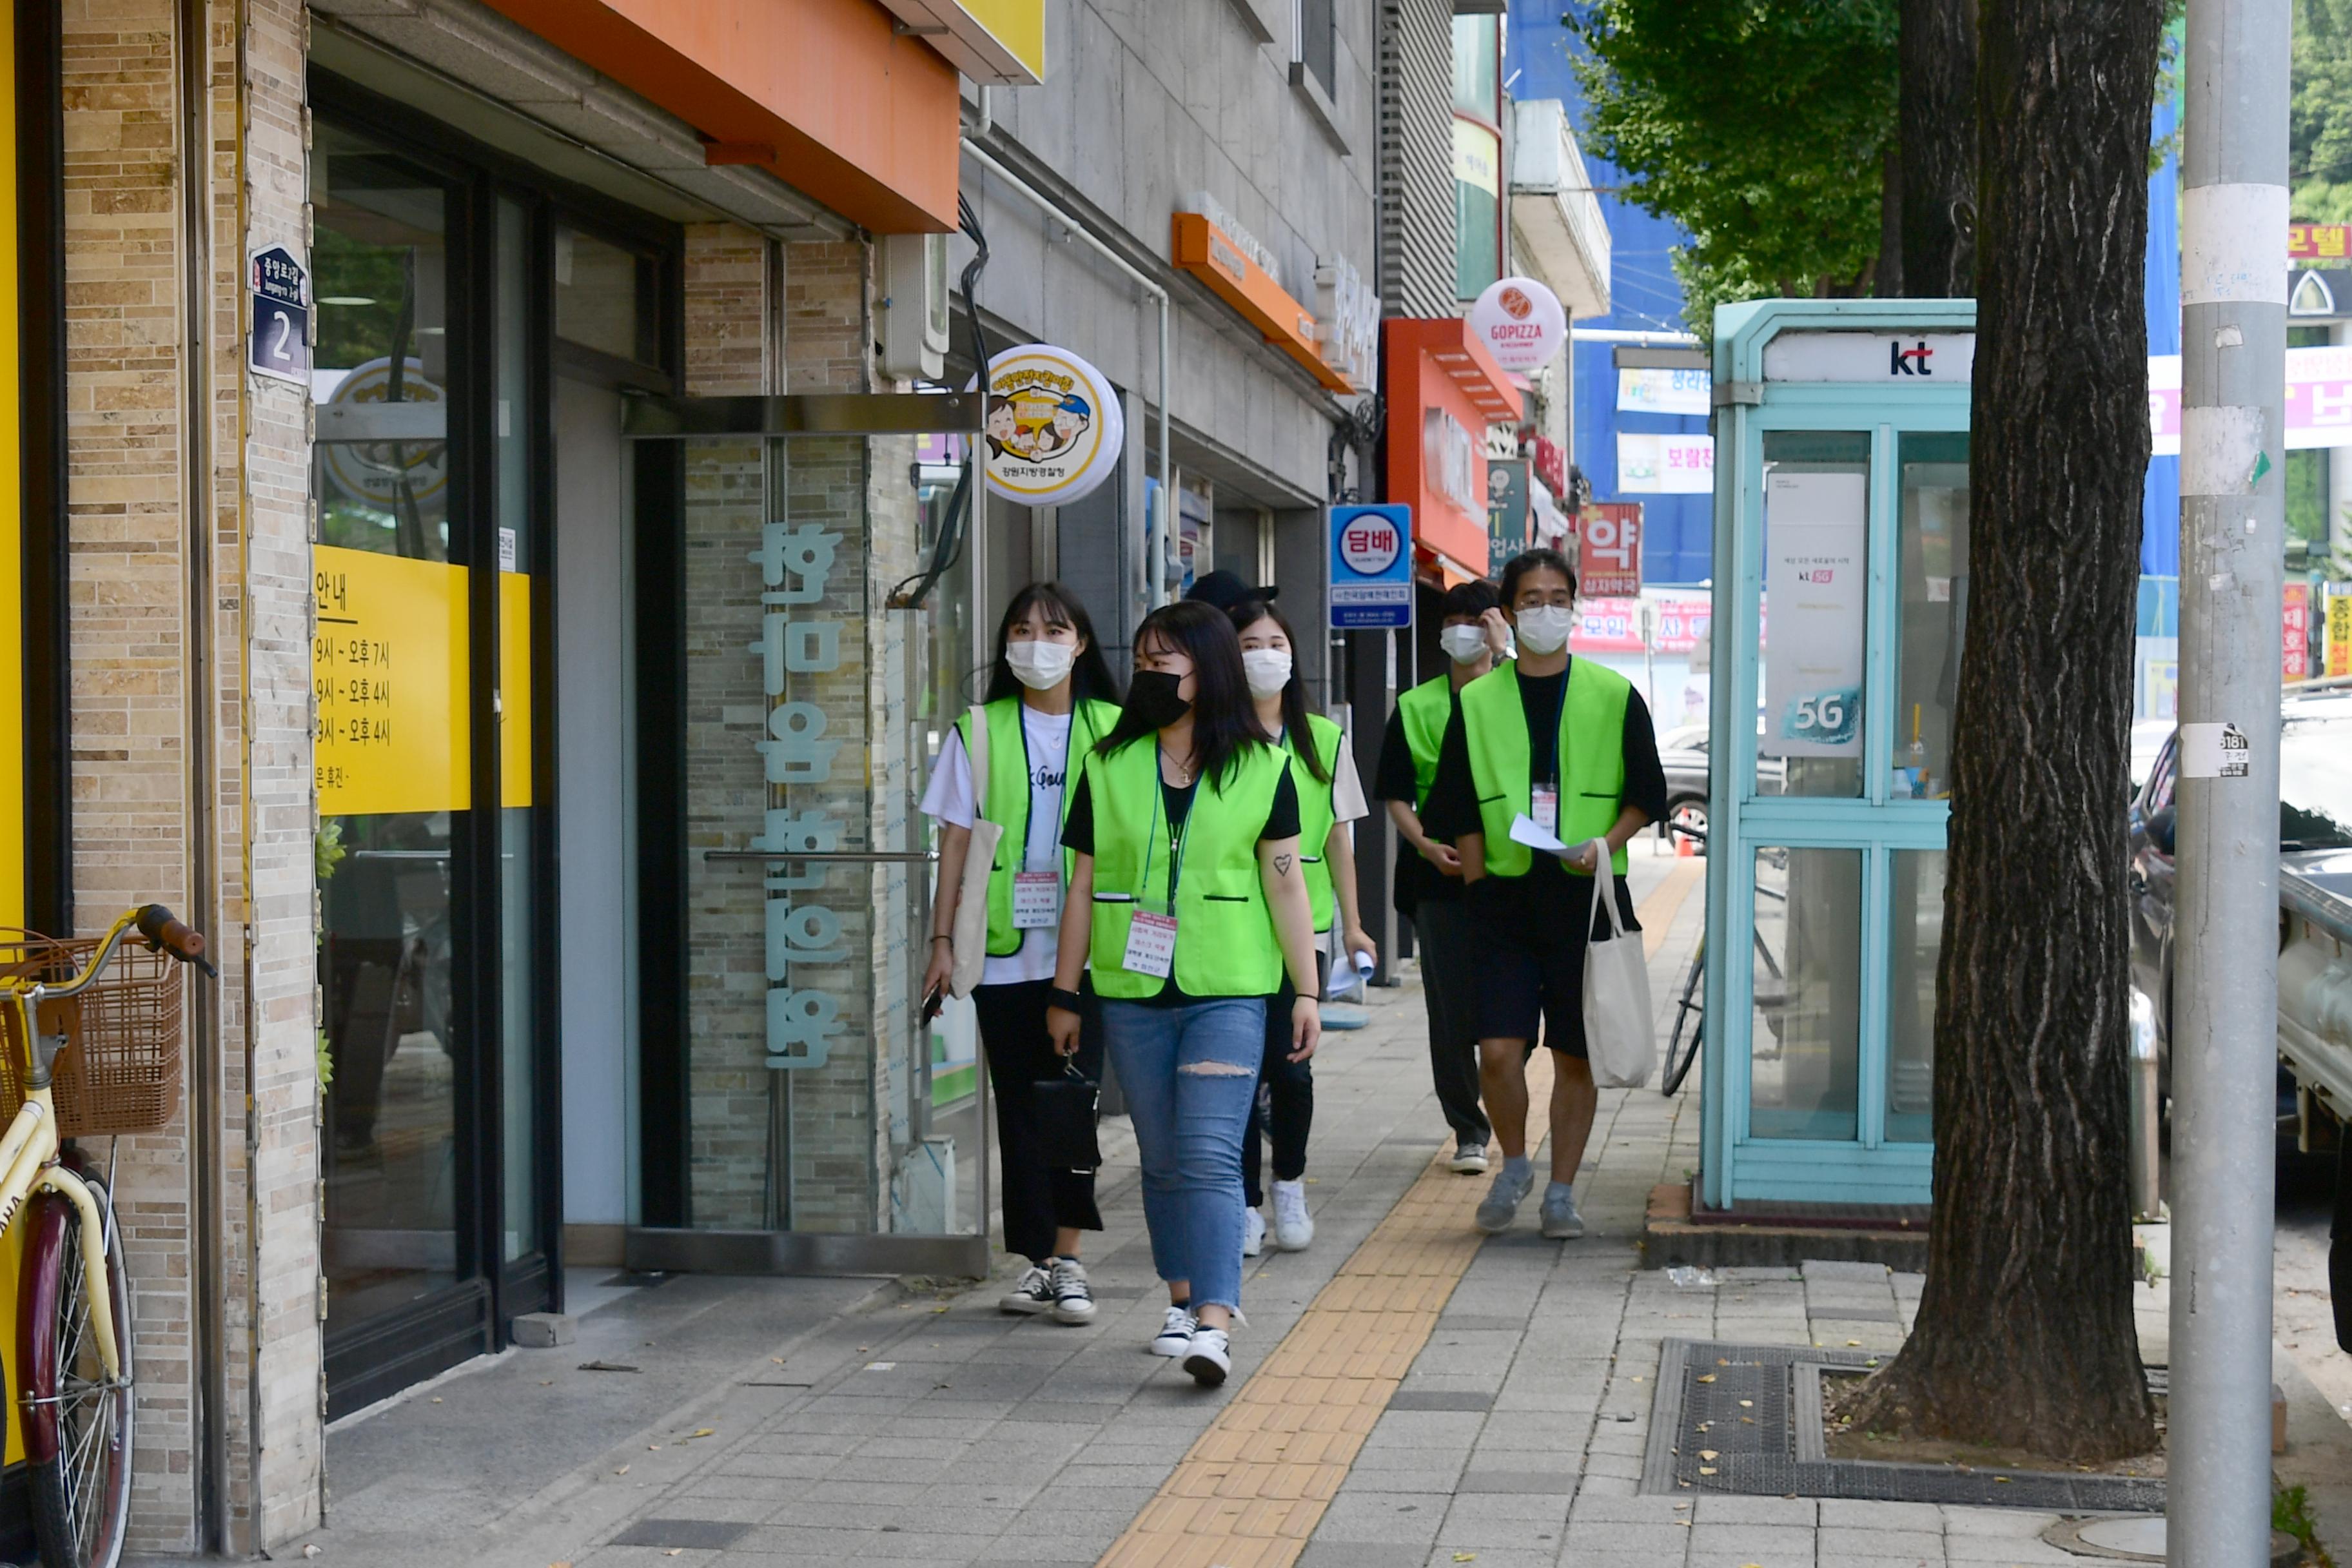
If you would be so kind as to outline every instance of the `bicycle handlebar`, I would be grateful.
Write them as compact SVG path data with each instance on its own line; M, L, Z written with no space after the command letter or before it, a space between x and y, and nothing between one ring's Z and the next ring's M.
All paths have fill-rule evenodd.
M205 956L206 944L204 936L175 918L168 909L159 904L148 904L136 910L132 921L151 950L165 952L180 962L194 963L208 975L217 979L217 971Z

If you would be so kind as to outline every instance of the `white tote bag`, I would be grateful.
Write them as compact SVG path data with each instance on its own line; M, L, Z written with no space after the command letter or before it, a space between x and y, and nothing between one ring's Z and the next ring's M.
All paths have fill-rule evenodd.
M1641 932L1627 930L1619 910L1607 840L1593 840L1596 861L1594 897L1606 914L1608 936L1588 941L1584 979L1583 1016L1590 1065L1597 1085L1609 1088L1638 1088L1647 1082L1655 1061L1649 979Z
M967 750L972 777L975 811L951 931L954 965L949 989L957 999L965 999L982 978L986 959L990 877L1004 831L1002 825L987 821L977 807L985 801L989 763L986 716L975 710L969 726L971 743Z

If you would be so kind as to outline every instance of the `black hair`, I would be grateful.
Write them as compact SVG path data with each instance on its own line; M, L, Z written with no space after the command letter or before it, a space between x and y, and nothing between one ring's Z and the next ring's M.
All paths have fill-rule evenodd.
M1549 546L1528 549L1512 557L1503 568L1499 601L1506 607L1515 607L1516 593L1519 581L1533 571L1549 569L1560 574L1566 581L1572 599L1577 592L1577 577L1573 568L1563 554Z
M1482 577L1460 583L1446 590L1441 600L1441 619L1451 619L1458 617L1481 618L1487 609L1498 607L1502 599L1494 584Z
M1297 667L1297 638L1286 618L1269 602L1260 598L1247 598L1229 611L1237 635L1262 620L1272 620L1291 646L1293 659L1292 674L1280 693L1281 710L1286 732L1298 739L1296 753L1312 776L1319 783L1330 783L1330 774L1320 759L1309 727L1304 684Z
M1138 627L1135 646L1139 658L1147 640L1163 643L1188 656L1194 668L1193 743L1201 775L1221 785L1244 746L1274 743L1257 720L1241 659L1238 637L1227 614L1201 601L1180 601L1153 610ZM1097 753L1107 756L1129 743L1151 737L1156 731L1130 703L1110 732L1096 745Z
M1071 627L1083 644L1072 664L1073 701L1093 700L1117 703L1123 700L1083 605L1070 590L1055 581L1038 581L1024 586L1013 596L1002 618L983 702L1020 696L1024 689L1011 669L1005 654L1011 628L1034 610L1050 626Z

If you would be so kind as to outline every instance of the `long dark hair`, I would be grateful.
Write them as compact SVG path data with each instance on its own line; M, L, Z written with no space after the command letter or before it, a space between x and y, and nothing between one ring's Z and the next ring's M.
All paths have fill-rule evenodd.
M1123 700L1083 605L1070 590L1055 581L1039 581L1024 586L1013 596L999 625L995 654L983 700L986 703L1021 695L1024 689L1011 669L1005 655L1011 629L1034 611L1049 626L1070 627L1083 642L1072 667L1073 702L1093 700L1118 703Z
M1181 601L1152 611L1139 626L1136 637L1138 666L1146 642L1159 642L1185 654L1193 665L1196 687L1192 706L1194 750L1202 773L1221 787L1243 748L1253 743L1271 745L1272 741L1257 720L1243 667L1237 635L1227 614L1200 601ZM1155 729L1130 705L1123 710L1119 721L1095 749L1105 756L1133 742L1153 736Z
M1235 605L1230 613L1237 636L1261 621L1271 620L1290 646L1293 660L1292 674L1280 692L1280 707L1286 731L1296 740L1294 752L1318 783L1330 783L1330 774L1320 758L1307 718L1308 714L1304 685L1297 665L1297 640L1286 618L1271 602L1253 597Z

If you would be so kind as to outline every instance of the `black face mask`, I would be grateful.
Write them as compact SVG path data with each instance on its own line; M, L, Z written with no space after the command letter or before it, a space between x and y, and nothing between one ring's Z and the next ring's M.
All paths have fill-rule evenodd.
M1181 677L1168 672L1146 670L1137 672L1131 680L1128 700L1128 711L1139 717L1151 729L1158 730L1182 718L1192 704L1179 694Z

